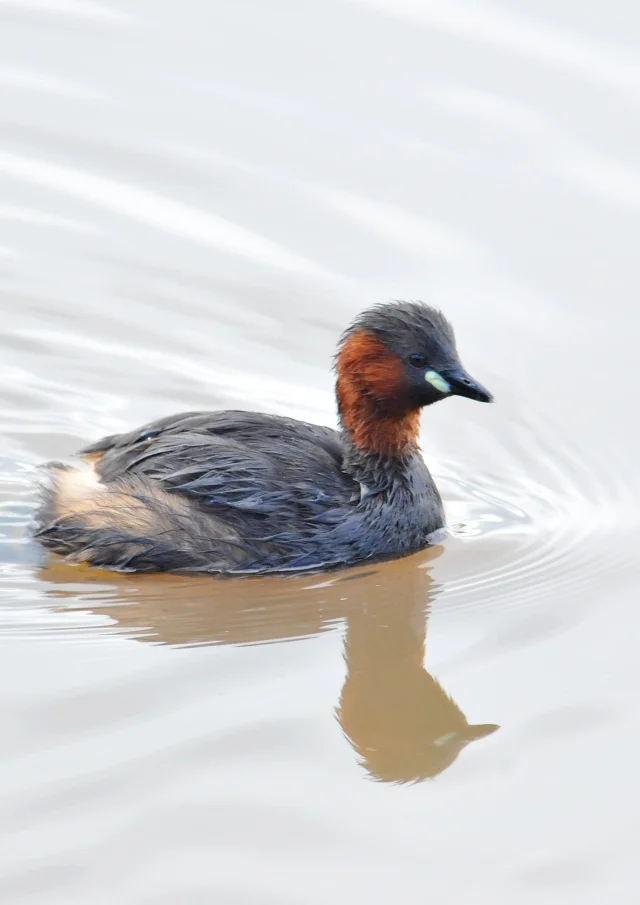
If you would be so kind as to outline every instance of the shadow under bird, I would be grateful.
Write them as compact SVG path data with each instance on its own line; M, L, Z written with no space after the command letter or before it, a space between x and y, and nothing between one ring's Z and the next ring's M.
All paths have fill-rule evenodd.
M185 413L158 420L132 432L108 437L82 450L77 466L51 463L36 518L35 536L45 548L73 562L119 571L204 572L237 575L337 569L365 561L402 557L429 545L431 535L445 524L442 500L417 446L421 408L455 395L490 403L493 396L464 370L458 356L453 329L439 310L419 302L392 302L363 311L340 338L335 363L339 431L277 415L237 411Z

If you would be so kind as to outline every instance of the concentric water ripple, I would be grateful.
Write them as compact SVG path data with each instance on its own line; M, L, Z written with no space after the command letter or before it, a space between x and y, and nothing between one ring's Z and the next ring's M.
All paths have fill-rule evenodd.
M638 531L639 517L630 492L636 480L635 470L620 452L603 455L601 460L566 442L557 426L541 417L526 427L509 423L507 437L494 438L496 449L502 444L511 462L500 459L500 475L474 483L456 477L455 466L444 472L442 485L457 490L460 501L449 505L449 518L454 536L464 539L472 535L480 548L465 569L464 549L456 555L457 575L446 581L443 587L443 604L450 608L525 604L547 596L571 597L587 590L594 595L606 587L608 578L619 579L624 572L636 572L637 558L633 543L628 542L629 532ZM491 540L483 557L482 539Z

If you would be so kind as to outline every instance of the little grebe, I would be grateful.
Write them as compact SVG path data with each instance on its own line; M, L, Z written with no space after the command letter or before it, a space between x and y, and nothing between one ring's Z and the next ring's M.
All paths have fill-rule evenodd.
M77 468L53 463L36 518L36 536L42 545L69 560L118 571L249 574L337 568L367 560L404 556L428 545L430 535L445 524L442 500L418 449L419 409L454 394L489 403L493 397L467 374L459 362L452 327L440 312L422 303L394 302L363 311L342 336L335 359L336 393L341 431L280 416L239 411L186 413L158 420L134 432L110 436L81 451L83 461Z

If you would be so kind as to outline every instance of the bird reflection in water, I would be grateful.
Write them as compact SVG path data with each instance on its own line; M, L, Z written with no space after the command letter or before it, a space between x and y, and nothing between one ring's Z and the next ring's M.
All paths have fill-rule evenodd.
M51 583L49 595L58 598L78 597L78 582L108 584L117 597L97 606L95 612L109 617L138 640L181 646L199 644L248 644L310 637L346 621L345 645L346 677L336 710L337 720L360 762L374 780L389 782L414 782L437 776L447 769L465 746L498 730L496 724L470 724L461 710L425 668L428 609L436 590L429 566L443 549L437 546L411 557L330 575L283 578L232 580L170 576L119 575L53 563L40 576Z

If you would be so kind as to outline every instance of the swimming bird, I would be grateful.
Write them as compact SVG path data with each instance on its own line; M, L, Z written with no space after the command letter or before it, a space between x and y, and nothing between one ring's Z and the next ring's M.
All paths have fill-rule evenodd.
M35 521L35 536L45 548L74 562L117 571L148 572L203 572L232 575L332 570L367 561L402 557L429 545L430 536L445 524L441 497L418 448L420 409L453 395L491 403L492 395L466 373L460 362L452 326L440 311L419 301L379 304L359 314L340 339L334 362L339 431L283 416L242 411L188 412L160 419L132 432L107 437L81 450L78 465L50 464Z

